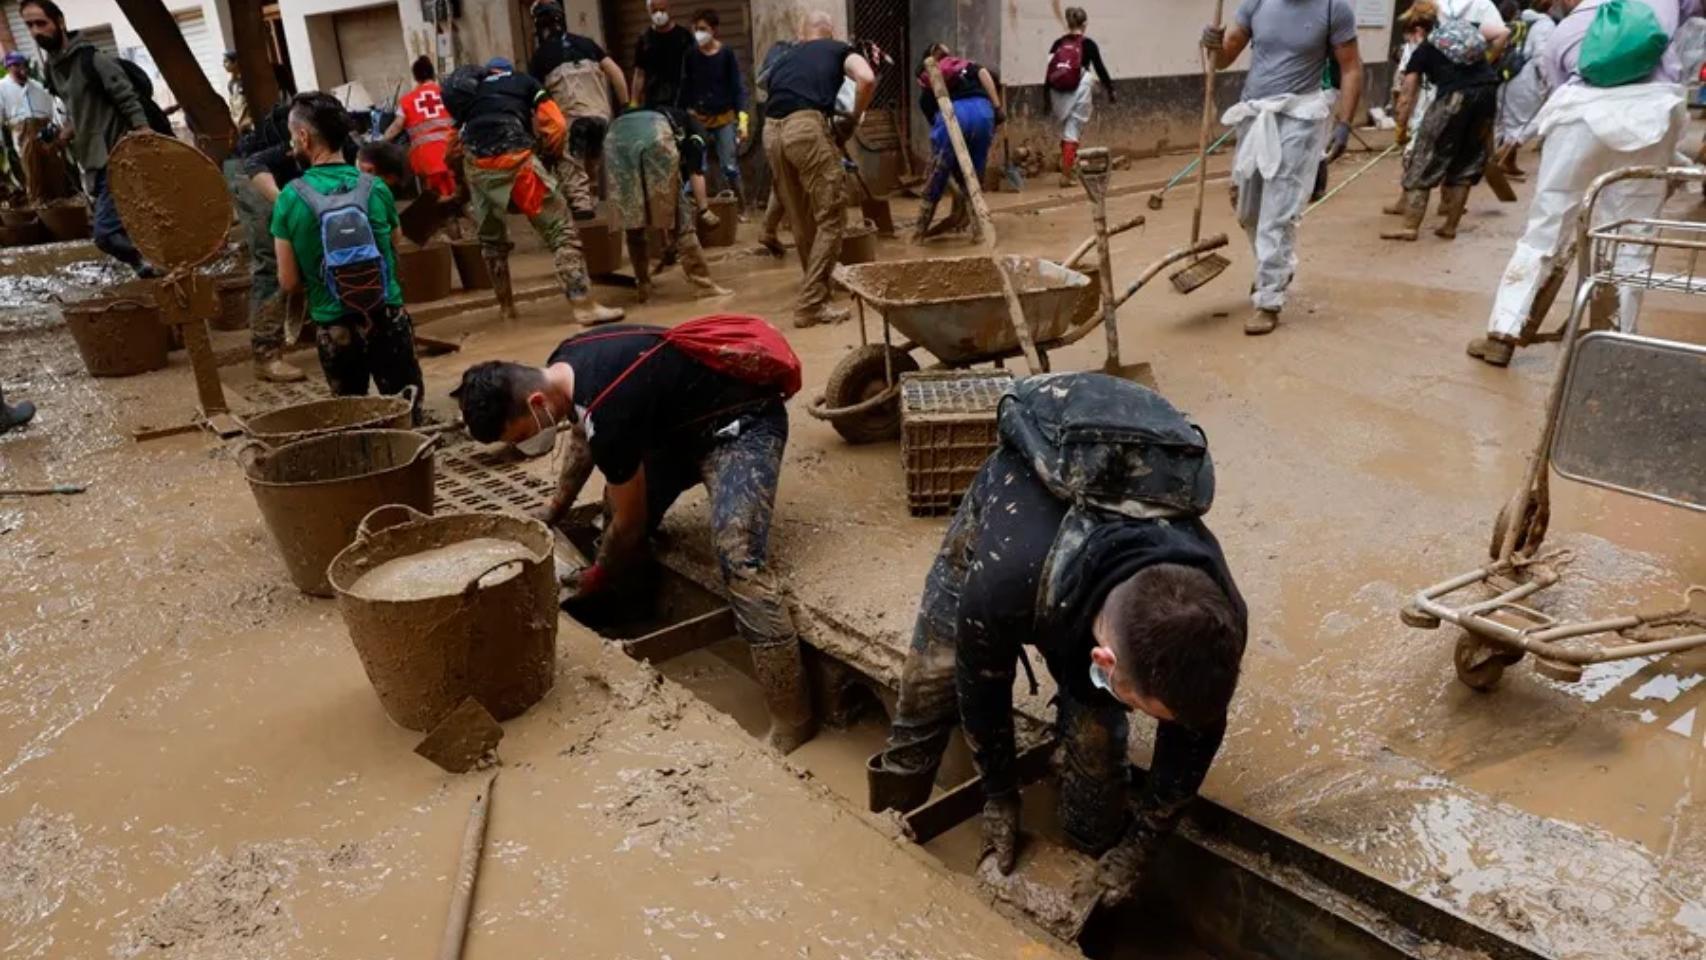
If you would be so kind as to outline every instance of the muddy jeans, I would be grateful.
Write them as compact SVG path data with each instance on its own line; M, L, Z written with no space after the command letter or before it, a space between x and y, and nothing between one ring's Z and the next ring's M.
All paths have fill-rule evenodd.
M278 282L276 254L270 230L272 206L239 172L234 187L238 217L249 247L252 283L249 296L249 318L253 351L258 355L279 349L284 345L286 302Z
M590 286L579 236L571 220L568 206L557 183L535 157L527 161L546 186L547 192L540 210L527 219L552 252L555 274L566 296L575 301L589 296ZM476 166L470 157L465 166L466 179L470 188L471 210L484 255L494 259L506 257L513 245L509 242L504 218L509 208L516 173L512 170L487 169Z
M362 396L368 393L370 382L383 394L394 395L411 385L415 390L414 418L418 424L424 387L422 373L414 349L412 320L402 307L388 307L384 313L371 322L360 316L351 314L336 321L319 323L317 327L317 348L321 366L332 394L340 396Z
M133 244L124 227L108 185L106 168L102 167L85 172L85 185L89 194L93 199L92 231L95 246L108 255L136 269L140 269L144 262L142 255Z
M572 152L567 152L555 162L554 170L567 203L573 215L584 219L596 213L599 191L597 186L602 176L600 161L587 158Z
M778 399L731 420L703 442L674 445L670 452L653 455L645 460L649 521L653 530L679 495L700 482L707 488L714 549L740 634L751 646L762 647L790 642L798 637L792 619L767 562L768 543L781 464L788 433L787 413Z
M816 319L830 300L830 274L839 259L844 227L844 198L841 155L833 140L827 118L813 111L800 111L769 123L765 150L774 178L775 187L789 216L804 275L796 306L796 318Z
M1406 159L1402 184L1406 191L1429 190L1439 187L1475 186L1481 181L1492 141L1492 129L1498 112L1497 87L1489 85L1454 92L1435 101L1418 133L1415 149Z

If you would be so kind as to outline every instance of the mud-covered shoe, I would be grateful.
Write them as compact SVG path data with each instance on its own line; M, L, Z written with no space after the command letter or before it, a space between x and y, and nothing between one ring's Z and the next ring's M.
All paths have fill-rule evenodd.
M1514 343L1507 339L1491 335L1472 340L1467 347L1467 354L1488 364L1498 367L1505 367L1509 365L1514 351Z
M253 371L257 380L273 383L292 383L305 381L306 375L304 371L284 360L278 351L271 351L257 354L253 361Z
M732 296L735 291L721 286L712 281L694 281L694 296L698 299L707 299Z
M1271 333L1279 324L1279 312L1275 310L1257 309L1244 324L1244 332L1248 335L1257 336Z
M850 312L844 307L827 306L815 313L796 315L793 324L796 328L806 328L823 325L830 325L842 323L850 319Z
M27 423L32 420L36 412L36 407L28 401L23 401L9 406L0 400L0 434L6 433Z
M575 321L581 326L588 327L619 321L625 317L625 312L622 308L603 306L590 297L569 300Z
M785 249L778 237L768 237L760 236L757 241L760 251L776 258L782 258L785 254Z

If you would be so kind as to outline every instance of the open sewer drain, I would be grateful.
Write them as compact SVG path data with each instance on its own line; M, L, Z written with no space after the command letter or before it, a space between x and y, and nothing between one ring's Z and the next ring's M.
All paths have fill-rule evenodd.
M1101 960L1353 960L1468 958L1539 960L1539 955L1201 798L1173 837L1160 849L1132 906L1099 913L1080 943L1086 955ZM581 622L732 718L756 739L762 739L769 721L744 643L736 635L733 615L720 596L660 564L651 595L634 600L622 611L581 612ZM858 812L867 809L865 760L885 743L893 693L838 660L810 650L807 663L821 726L817 737L789 756ZM931 802L908 821L923 826L922 810L935 810L924 847L951 871L974 875L980 842L976 805L958 804L973 772L957 733ZM1033 762L1035 781L1023 791L1026 841L1018 871L1064 895L1079 863L1059 840L1054 779L1046 764ZM585 557L595 553L597 530L583 524L570 530L568 539ZM1021 767L1027 752L1045 760L1045 750L1021 751ZM997 906L1012 915L1016 911L997 896Z

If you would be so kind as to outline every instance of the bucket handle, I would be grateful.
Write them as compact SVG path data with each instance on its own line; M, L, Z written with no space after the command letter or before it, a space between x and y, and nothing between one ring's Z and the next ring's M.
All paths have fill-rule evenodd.
M494 564L473 577L469 581L463 589L461 595L465 601L470 600L477 592L481 581L487 576L507 566L514 564L525 564L525 558L511 558Z
M406 504L387 504L375 508L363 517L357 528L357 540L366 540L374 534L405 522L412 522L429 519L427 515ZM396 517L387 521L380 515Z
M411 410L415 405L418 395L417 387L412 383L404 386L395 396L407 399Z
M431 451L439 445L443 438L443 433L435 433L427 437L411 458L406 465L413 465L418 462Z
M240 467L248 474L252 475L256 473L256 467L260 460L271 452L271 448L263 441L250 437L237 446L234 455Z
M739 198L737 194L731 189L724 189L717 194L711 199L718 200L728 200L738 202Z

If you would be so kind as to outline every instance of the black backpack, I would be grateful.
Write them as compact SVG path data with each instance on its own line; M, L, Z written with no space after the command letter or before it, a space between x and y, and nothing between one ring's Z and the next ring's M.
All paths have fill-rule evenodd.
M1064 373L1029 377L1015 383L1001 399L998 409L999 442L1023 457L1050 492L1063 501L1122 514L1149 516L1157 507L1194 516L1206 514L1214 498L1214 472L1204 432L1157 393L1134 383L1100 373Z
M154 132L169 136L175 135L172 125L167 115L154 100L152 80L140 66L126 59L114 57L141 102L149 126ZM94 67L93 60L96 50L91 46L85 46L81 52L81 65L89 81L100 87L106 93L104 85ZM58 90L50 90L57 96ZM51 71L47 73L51 81Z
M480 89L481 82L487 72L482 66L465 65L455 70L441 82L441 96L455 123L459 126L472 119L472 107Z

